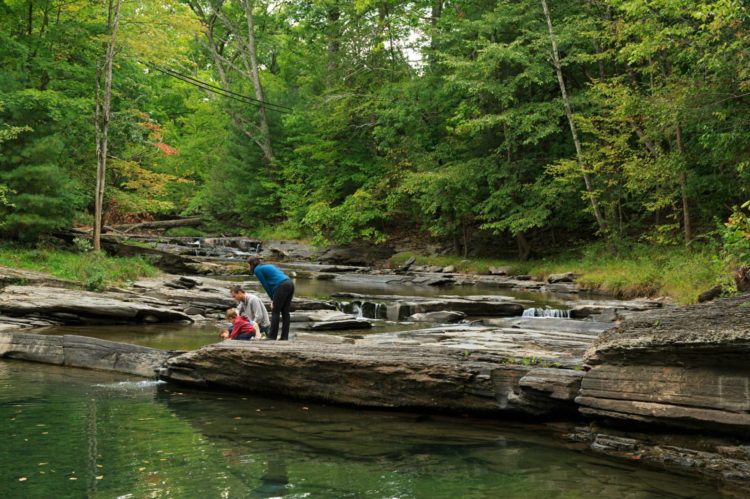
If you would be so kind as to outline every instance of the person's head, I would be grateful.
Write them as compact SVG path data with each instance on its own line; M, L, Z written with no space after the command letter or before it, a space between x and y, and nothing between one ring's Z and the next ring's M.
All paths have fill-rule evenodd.
M243 300L244 299L246 294L244 289L239 285L235 285L230 288L230 293L233 298L237 301L239 302Z
M230 321L234 321L237 317L237 312L235 309L231 308L226 311L226 317L225 315L226 320Z
M251 273L254 272L255 268L260 264L260 258L256 256L252 256L247 259L247 263L250 271Z

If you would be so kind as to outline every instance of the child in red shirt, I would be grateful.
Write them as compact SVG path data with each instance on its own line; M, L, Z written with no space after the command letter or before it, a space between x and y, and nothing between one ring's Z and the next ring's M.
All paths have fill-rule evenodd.
M249 340L255 338L256 334L255 328L245 316L238 315L235 309L228 309L226 315L226 320L231 321L233 325L221 332L221 337L226 340Z

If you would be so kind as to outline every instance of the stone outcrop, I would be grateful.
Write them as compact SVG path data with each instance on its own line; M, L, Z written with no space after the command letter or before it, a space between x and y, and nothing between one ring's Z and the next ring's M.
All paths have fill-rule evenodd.
M444 412L519 413L542 415L570 408L579 373L558 368L559 376L540 372L535 367L508 363L508 358L493 352L472 353L456 349L429 347L416 348L398 345L374 345L369 343L341 344L324 344L316 342L239 342L229 341L195 350L169 359L160 375L166 380L204 386L212 386L361 406L388 408L409 408Z
M585 361L590 367L583 380L580 396L576 400L585 415L703 429L710 428L750 434L750 296L743 295L700 305L645 312L604 333L587 351Z
M606 429L587 427L579 427L566 436L569 440L587 444L592 451L632 461L638 461L670 469L683 468L713 479L719 479L732 486L733 490L727 496L746 497L750 492L750 446L703 436L671 434L636 434Z
M10 285L38 285L54 287L78 287L78 283L71 281L57 278L49 274L28 270L0 266L0 288Z
M28 333L0 333L0 358L8 358L57 365L111 371L154 378L158 369L176 353L151 348L102 340L95 338L71 335L58 336Z
M452 311L434 311L436 312L418 313L414 314L408 317L408 320L414 322L426 322L446 324L458 323L459 322L466 318L466 314L462 312Z
M396 296L398 295L366 295L355 293L334 293L333 297L340 300L339 305L346 310L347 307L356 306L365 312L365 316L373 318L382 318L395 321L404 320L415 314L450 311L462 313L466 315L506 317L519 316L523 313L524 307L522 302L508 297L498 296L443 296L427 298ZM377 315L369 315L368 310L377 311Z
M0 295L0 315L15 318L19 317L43 320L50 320L64 324L100 324L168 322L187 321L192 322L192 318L181 312L165 307L163 303L145 300L137 295L111 292L99 293L68 289L64 290L57 288L38 286L7 286Z

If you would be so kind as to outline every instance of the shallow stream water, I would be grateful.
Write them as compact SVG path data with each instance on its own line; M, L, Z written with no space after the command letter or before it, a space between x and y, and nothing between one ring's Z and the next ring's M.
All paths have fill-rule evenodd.
M222 497L501 498L704 498L717 496L719 492L711 482L593 455L566 446L546 427L467 418L425 417L407 413L356 410L218 392L204 392L120 375L11 361L0 361L0 428L4 444L0 445L0 497L66 498L71 497L131 498L152 497Z

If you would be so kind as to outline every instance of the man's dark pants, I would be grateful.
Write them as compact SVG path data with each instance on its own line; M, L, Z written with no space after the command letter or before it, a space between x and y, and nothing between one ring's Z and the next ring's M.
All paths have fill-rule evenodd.
M270 331L267 337L272 340L277 340L279 324L279 319L281 315L282 325L281 340L288 340L290 324L290 310L294 292L294 285L290 278L280 284L274 293L272 300L273 306Z

